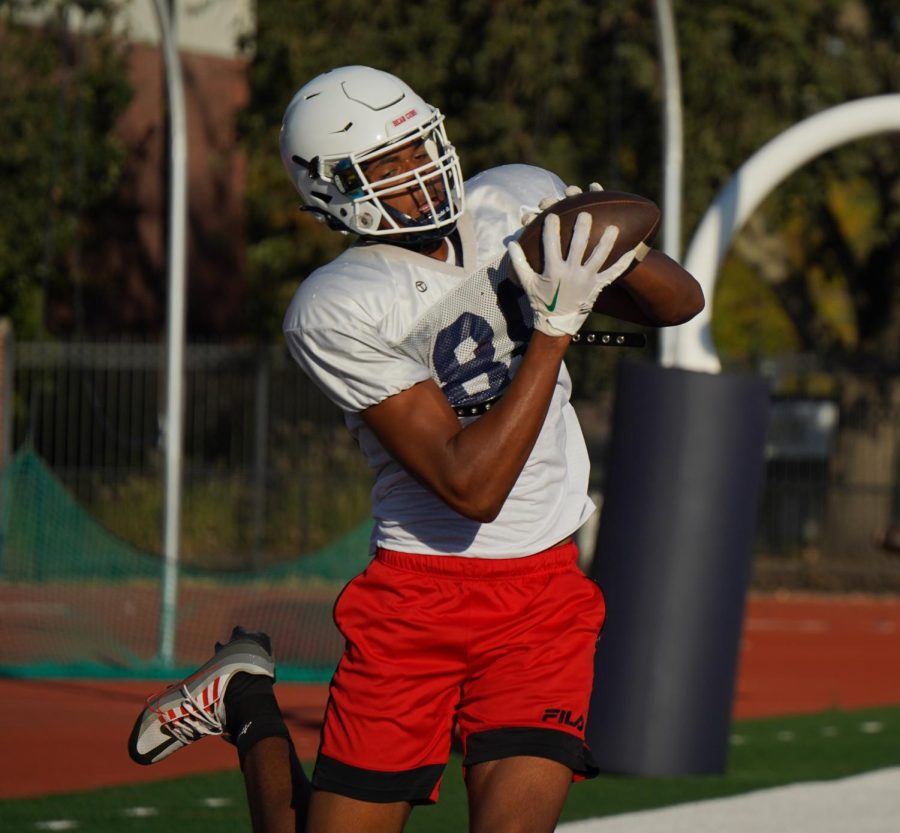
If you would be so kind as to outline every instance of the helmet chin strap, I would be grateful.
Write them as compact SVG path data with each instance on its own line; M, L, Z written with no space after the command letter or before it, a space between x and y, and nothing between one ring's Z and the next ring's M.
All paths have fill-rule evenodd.
M352 233L350 228L328 212L314 206L310 206L301 204L299 207L300 211L307 212L314 216L317 221L327 225L331 229L346 234Z
M361 236L361 241L366 244L378 244L395 245L410 250L422 253L428 253L434 250L440 242L455 232L457 226L455 222L447 226L422 232L412 232L378 236Z
M428 222L430 218L423 216L417 220L409 215L404 213L387 203L381 201L381 206L386 213L403 229L413 229ZM440 204L440 208L434 212L437 217L447 209L447 201Z
M402 245L408 248L427 248L428 244L436 242L445 238L455 230L456 223L433 229L417 231L417 226L424 225L430 222L430 216L423 216L417 220L388 204L382 202L381 206L401 228L396 234L391 234L373 238ZM434 211L434 216L439 217L449 210L449 203L445 200Z

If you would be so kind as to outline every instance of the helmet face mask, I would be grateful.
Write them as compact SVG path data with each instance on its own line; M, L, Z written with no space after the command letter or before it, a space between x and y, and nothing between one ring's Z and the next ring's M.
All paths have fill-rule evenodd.
M303 200L305 210L313 211L335 228L369 237L383 237L409 244L440 238L452 231L463 208L462 176L456 151L447 139L442 114L419 98L408 86L392 75L364 67L346 67L315 78L295 95L285 114L281 138L282 159Z
M452 212L450 195L460 189L461 176L455 154L444 133L442 116L436 111L434 117L419 130L395 144L350 157L343 173L335 173L335 184L354 200L354 207L361 226L366 227L370 213L367 209L370 205L380 216L379 228L365 232L371 236L439 230L455 223L456 216ZM404 213L391 204L405 194L420 208L416 216Z

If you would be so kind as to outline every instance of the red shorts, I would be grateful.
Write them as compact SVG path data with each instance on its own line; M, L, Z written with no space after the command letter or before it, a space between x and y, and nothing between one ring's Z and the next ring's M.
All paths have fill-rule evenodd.
M605 611L601 589L577 567L577 547L566 543L529 557L499 560L409 554L379 550L371 565L347 585L335 605L334 618L346 641L345 651L333 678L313 784L316 788L367 801L434 803L456 725L462 742L465 766L518 755L546 757L570 767L576 778L597 774L583 739L593 677L593 658Z

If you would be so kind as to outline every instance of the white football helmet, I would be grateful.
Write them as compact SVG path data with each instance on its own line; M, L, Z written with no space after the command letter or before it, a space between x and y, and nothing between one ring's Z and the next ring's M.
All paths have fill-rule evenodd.
M391 236L395 240L412 243L449 234L463 210L463 180L455 148L448 142L441 113L418 96L405 82L385 72L362 66L350 66L327 71L300 88L286 109L281 130L280 147L283 164L302 198L304 210L312 211L334 228L367 237ZM411 170L370 182L366 175L366 163L391 150L420 143L428 161ZM423 212L417 217L410 216L383 202L386 197L414 192Z

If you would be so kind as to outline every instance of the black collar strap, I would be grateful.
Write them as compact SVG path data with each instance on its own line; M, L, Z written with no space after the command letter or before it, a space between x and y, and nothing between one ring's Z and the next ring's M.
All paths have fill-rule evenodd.
M455 413L458 417L478 416L482 415L488 411L502 398L499 396L483 402L460 406L452 406Z
M572 342L577 345L588 346L621 347L645 347L647 338L641 333L634 333L607 331L583 331L572 336Z

